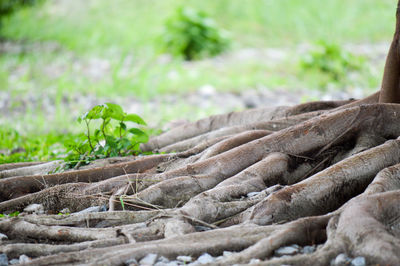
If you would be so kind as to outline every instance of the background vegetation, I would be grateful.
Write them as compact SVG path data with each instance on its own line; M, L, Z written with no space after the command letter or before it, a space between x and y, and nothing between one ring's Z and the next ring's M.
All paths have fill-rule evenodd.
M249 0L245 2L238 0L185 0L99 0L93 1L48 0L35 6L21 9L2 20L0 52L0 95L2 99L0 109L0 162L53 159L66 150L59 144L83 129L75 119L88 109L101 102L113 102L127 106L130 101L149 101L165 97L172 94L181 95L181 99L207 85L219 90L238 93L250 88L258 88L290 92L301 89L324 91L330 90L349 91L361 88L364 95L376 90L379 85L384 58L371 58L357 55L358 50L346 51L347 45L389 43L394 26L395 0L306 0ZM205 13L215 21L216 28L229 32L230 48L219 57L187 62L183 59L165 55L162 45L163 38L168 32L167 22L183 5ZM152 106L133 111L139 113L157 132L167 120L183 118L193 120L214 113L216 108L194 108L181 100L177 100L176 104L164 106L161 100L156 109ZM257 52L270 47L284 52L286 56L279 60L269 61L263 59L238 61L236 55L250 48ZM315 99L305 96L303 100Z

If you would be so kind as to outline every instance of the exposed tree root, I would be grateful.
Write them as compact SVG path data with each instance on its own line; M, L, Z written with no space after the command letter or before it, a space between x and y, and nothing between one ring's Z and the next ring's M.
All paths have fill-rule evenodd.
M0 180L0 211L8 213L17 210L21 211L30 204L37 203L43 205L48 215L24 214L14 218L0 219L0 232L7 235L9 240L3 240L0 253L6 253L11 259L23 254L33 257L31 265L122 265L131 258L139 260L151 252L174 260L179 255L199 256L205 252L218 257L225 251L235 251L231 256L223 256L212 263L224 265L249 262L259 258L264 265L328 265L340 252L352 257L363 256L369 264L395 265L400 263L400 140L400 106L393 104L364 104L378 101L376 94L361 101L308 103L290 108L262 109L217 116L181 126L151 140L144 148L177 151L173 154L145 156L140 158L119 159L95 165L91 168L52 174L20 175L23 171L44 165L22 167L2 167L16 173ZM301 246L318 245L314 253L280 257L275 253L278 248L294 244ZM84 208L102 205L116 211L88 213ZM74 214L54 215L66 208Z

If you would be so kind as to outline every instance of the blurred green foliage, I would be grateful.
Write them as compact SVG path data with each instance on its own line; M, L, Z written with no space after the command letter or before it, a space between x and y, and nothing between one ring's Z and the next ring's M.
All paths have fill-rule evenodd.
M352 72L359 71L363 68L366 61L364 57L355 55L347 51L338 45L321 40L314 44L312 49L300 57L300 68L306 72L319 72L322 74L327 76L327 80L331 82L339 82L345 81L347 76Z
M2 20L5 16L9 16L10 15L14 12L24 7L31 6L39 2L41 0L0 0L0 25L1 27Z
M72 137L74 134L64 134L53 132L38 135L32 134L23 135L18 131L10 127L2 126L0 129L0 164L5 163L32 161L46 161L55 159L66 153L66 150L62 143Z
M320 90L331 84L334 90L351 90L359 87L367 94L376 90L380 82L383 62L368 58L363 67L356 69L348 61L341 47L348 43L370 44L391 41L395 16L395 0L333 0L329 1L313 0L202 0L107 0L85 1L59 0L16 10L3 18L2 37L12 49L0 54L0 96L9 95L9 110L13 113L0 116L0 163L18 161L47 160L57 158L67 150L61 144L68 139L82 138L77 132L76 117L87 108L79 105L77 99L88 96L101 97L106 101L120 102L121 98L161 99L163 94L187 95L209 85L219 91L228 91L239 93L248 88L279 90L303 89ZM229 30L231 43L229 52L223 62L216 60L201 60L188 63L179 58L166 59L160 55L160 37L169 18L177 18L176 10L182 5L206 12L219 27ZM215 106L196 109L181 96L174 105L157 102L160 112L154 112L154 106L143 106L142 118L161 128L162 123L176 118L194 120L218 112ZM319 39L340 45L332 51L323 51L307 54L317 67L299 67L300 54L297 49L300 45L314 43ZM274 60L266 60L263 55L266 47L278 50ZM248 54L247 50L261 52L258 58L241 58L238 64L238 55ZM24 109L26 100L37 103ZM0 0L0 4L15 2L22 0ZM279 58L279 52L287 53L287 57ZM365 65L373 65L375 69L371 72ZM55 108L41 108L49 103ZM206 18L201 24L209 25ZM346 75L351 71L358 75ZM331 66L329 60L336 62Z
M228 33L224 30L217 27L215 21L204 12L186 6L184 7L179 7L174 14L166 21L165 30L163 34L163 40L164 50L178 57L183 56L185 60L199 59L220 54L227 49L230 41L228 37Z

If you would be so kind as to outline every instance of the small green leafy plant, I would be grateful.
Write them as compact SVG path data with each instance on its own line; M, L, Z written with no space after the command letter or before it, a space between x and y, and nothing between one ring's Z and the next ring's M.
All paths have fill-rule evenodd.
M217 27L215 22L206 13L187 7L181 7L176 10L174 15L167 20L163 37L164 50L178 57L182 57L186 60L200 59L205 57L214 56L224 51L228 48L230 41L227 32Z
M9 214L0 214L0 218L4 218L19 217L17 216L21 213L18 211L14 211L16 212L13 212Z
M335 44L331 44L324 41L320 41L316 43L315 48L308 53L303 56L300 60L300 67L303 71L310 72L314 72L320 73L326 75L329 80L336 82L340 82L345 79L346 75L350 72L361 70L363 66L365 59L362 57L354 55L344 50L339 46Z
M146 125L143 119L139 116L135 114L126 114L119 105L111 103L104 103L106 104L96 106L80 117L78 118L78 122L86 124L86 133L80 135L76 138L65 143L69 151L68 155L65 159L68 163L67 167L72 167L78 164L86 164L95 159L118 156L136 155L140 153L140 144L147 142L149 138L147 134L137 127L128 127L127 123L131 122L137 125ZM93 129L91 123L94 121L100 121L97 128Z

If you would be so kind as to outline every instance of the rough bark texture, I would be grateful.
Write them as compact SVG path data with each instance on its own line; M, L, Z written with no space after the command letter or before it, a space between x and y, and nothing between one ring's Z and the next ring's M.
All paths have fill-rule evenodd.
M8 240L2 240L0 251L12 259L24 254L33 258L29 265L124 265L134 258L138 261L148 254L153 253L172 259L180 255L198 256L205 252L218 256L225 251L235 251L232 256L223 256L213 263L222 265L247 264L253 259L259 259L259 265L328 265L342 252L352 257L363 256L368 265L400 265L400 105L390 103L400 102L399 81L399 22L397 22L395 35L387 60L381 91L359 101L315 102L291 107L265 108L214 116L180 126L150 140L142 150L167 152L159 155L110 159L97 162L84 169L50 174L61 162L0 165L0 212L22 211L30 204L42 204L46 214L23 214L17 217L0 219L0 232L8 236ZM293 244L301 246L318 244L318 248L310 253L276 257L276 249ZM107 212L80 212L89 206L103 206L107 208ZM70 215L55 215L66 207L70 210Z

